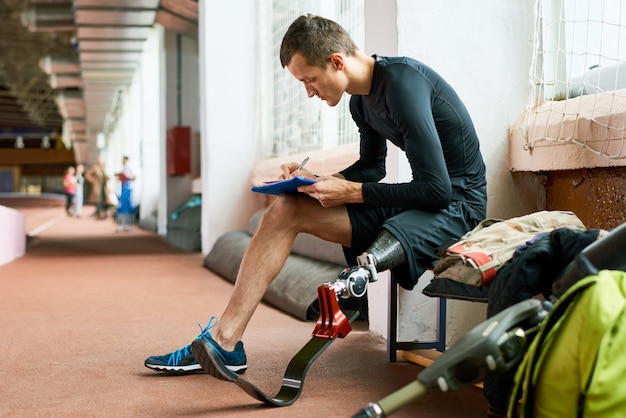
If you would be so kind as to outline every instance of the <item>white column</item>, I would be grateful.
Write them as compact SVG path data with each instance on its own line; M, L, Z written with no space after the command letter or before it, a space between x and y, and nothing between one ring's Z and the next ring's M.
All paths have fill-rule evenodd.
M133 82L137 84L141 91L137 104L142 108L141 117L137 122L141 124L142 143L141 148L142 186L140 200L141 212L146 216L157 210L157 232L161 235L166 234L167 216L167 191L165 187L166 172L165 127L166 119L164 101L166 90L164 80L164 29L157 24L148 37L142 58L141 67Z
M200 99L202 188L202 253L208 253L219 236L229 230L245 228L250 216L258 207L259 202L250 190L250 171L257 158L256 122L257 90L257 29L257 2L252 0L236 0L225 2L199 2Z

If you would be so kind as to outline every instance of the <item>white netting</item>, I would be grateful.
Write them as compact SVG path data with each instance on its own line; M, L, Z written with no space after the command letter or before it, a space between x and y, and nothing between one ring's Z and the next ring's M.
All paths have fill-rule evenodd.
M345 96L336 107L331 109L322 101L308 98L302 84L293 78L289 72L278 64L273 69L274 73L273 82L274 86L272 144L266 157L274 157L294 154L349 144L358 141L358 133L349 113L349 97ZM298 16L307 13L318 14L338 22L349 32L358 46L362 48L364 36L364 4L363 0L335 0L323 2L307 0L274 0L273 8L272 50L277 62L282 38L288 27Z
M537 0L535 4L535 26L534 57L531 73L532 94L525 125L526 147L531 148L553 141L576 143L607 158L626 158L625 132L626 120L626 7L621 0Z

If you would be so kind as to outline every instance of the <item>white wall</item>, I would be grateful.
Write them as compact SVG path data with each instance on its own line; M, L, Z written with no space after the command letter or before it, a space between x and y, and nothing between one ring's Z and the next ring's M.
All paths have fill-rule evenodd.
M166 89L167 93L165 102L166 114L166 128L178 125L190 126L192 134L192 160L197 158L198 164L192 164L192 172L188 174L172 176L167 176L167 212L168 218L174 210L189 199L192 193L192 179L200 176L199 161L199 146L196 142L199 137L200 124L199 119L199 83L198 42L185 36L179 35L169 31L165 32Z
M162 235L166 234L167 211L167 201L165 155L165 108L166 90L165 85L164 28L157 24L150 34L145 47L140 71L135 80L141 87L141 105L143 110L141 117L138 121L142 126L142 136L141 159L143 183L140 203L142 217L157 211L157 232Z
M130 86L125 87L121 92L122 104L121 113L113 130L110 134L104 158L106 170L110 177L109 190L120 194L120 185L112 175L122 169L122 156L129 155L129 162L137 175L137 179L134 183L134 203L139 206L139 218L149 217L155 212L165 212L164 207L167 197L167 190L163 187L165 175L164 143L165 139L164 96L166 91L164 87L164 67L163 63L164 51L164 29L157 24L150 32L143 51L141 63L134 76ZM158 232L164 235L166 218L164 213L160 218Z
M246 228L250 215L258 208L250 190L250 171L257 159L256 122L256 56L257 1L234 0L226 2L199 2L200 102L200 121L203 138L201 142L202 164L202 253L208 253L219 236L230 230Z
M399 0L399 54L412 56L429 64L447 79L465 102L473 119L481 141L481 146L487 169L489 198L488 203L488 217L510 217L523 214L525 209L518 193L514 190L508 166L507 131L529 102L529 69L531 64L533 25L533 0L506 2L498 0L482 0L470 2L461 2L446 0L436 2Z
M18 211L14 209L0 205L0 230L2 230L2 234L0 234L0 266L8 263L23 256L26 251L26 241L27 237L26 224L26 219L24 215Z

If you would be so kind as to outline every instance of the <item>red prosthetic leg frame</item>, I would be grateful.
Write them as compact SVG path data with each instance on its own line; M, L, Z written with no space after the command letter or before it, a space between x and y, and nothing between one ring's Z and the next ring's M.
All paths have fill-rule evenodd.
M252 397L267 404L281 407L290 405L295 402L301 394L306 374L310 366L334 340L336 336L344 337L352 330L350 320L356 319L358 312L348 312L347 316L340 310L335 291L332 285L326 284L318 287L320 315L312 337L290 361L285 371L281 387L278 393L272 397L265 393L252 383L246 380L241 376L227 368L217 352L211 345L200 339L195 340L192 344L194 356L203 369L213 376L220 379L233 382Z
M335 291L332 285L325 284L318 287L318 296L320 311L320 315L313 333L313 337L333 339L337 336L344 338L351 330L351 323L339 307Z

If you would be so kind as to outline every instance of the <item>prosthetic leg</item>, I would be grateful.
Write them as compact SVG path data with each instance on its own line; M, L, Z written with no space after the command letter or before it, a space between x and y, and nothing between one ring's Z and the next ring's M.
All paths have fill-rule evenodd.
M386 229L382 229L376 240L372 244L363 254L357 257L357 266L344 269L340 272L337 280L333 285L336 295L341 298L360 297L365 295L367 288L369 282L374 282L378 280L377 272L387 270L406 262L406 254L399 241Z
M342 312L338 304L338 298L362 297L366 294L368 283L377 281L377 272L397 266L406 260L405 252L395 237L386 230L382 230L377 239L358 259L358 266L343 269L339 274L337 281L319 286L318 297L320 308L320 315L311 339L291 360L286 369L280 389L276 395L268 395L252 383L228 369L220 359L219 354L209 345L197 340L192 343L194 357L209 374L220 379L233 382L252 397L269 405L281 407L290 405L296 401L301 393L305 377L309 367L330 344L338 337L345 337L351 330L351 322L358 316L358 312Z
M313 335L319 337L333 338L337 335L345 336L351 329L337 303L336 299L341 298L345 299L353 297L359 298L365 296L369 282L378 281L377 272L386 270L401 264L406 261L406 255L400 243L389 231L382 229L374 243L361 255L357 257L357 266L346 268L339 272L338 279L332 284L328 283L318 288L318 299L320 306L320 316Z

